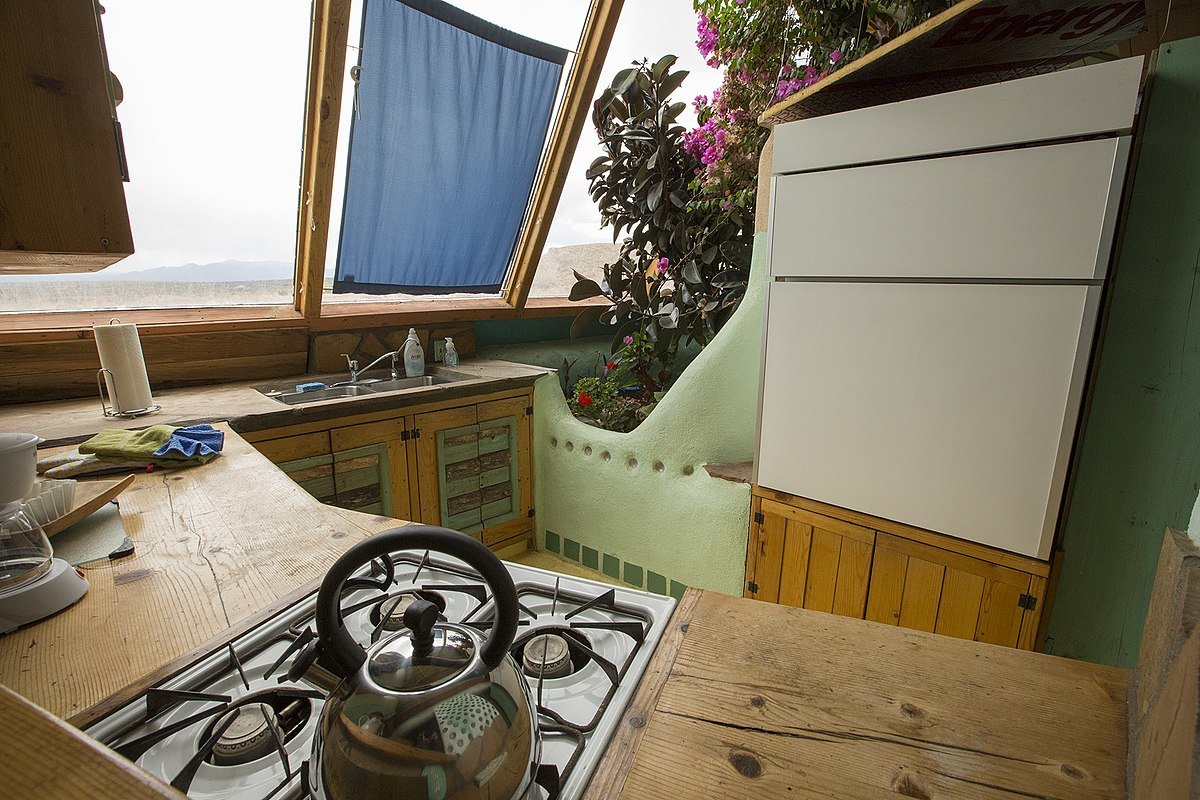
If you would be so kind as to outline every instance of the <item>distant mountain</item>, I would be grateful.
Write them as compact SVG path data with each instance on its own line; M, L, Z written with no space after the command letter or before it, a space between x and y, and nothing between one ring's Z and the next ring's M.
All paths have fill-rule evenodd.
M247 282L281 280L290 280L295 272L291 262L263 261L252 262L228 260L223 262L204 264L188 264L155 268L129 272L110 272L102 270L97 272L41 275L21 275L3 276L7 282L79 281L144 281L182 283L215 282Z

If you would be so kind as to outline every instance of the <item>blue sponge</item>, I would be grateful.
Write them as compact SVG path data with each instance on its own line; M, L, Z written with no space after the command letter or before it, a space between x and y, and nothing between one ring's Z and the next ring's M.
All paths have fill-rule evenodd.
M305 392L314 391L326 388L326 384L319 382L312 382L310 383L300 384L296 386L296 392Z

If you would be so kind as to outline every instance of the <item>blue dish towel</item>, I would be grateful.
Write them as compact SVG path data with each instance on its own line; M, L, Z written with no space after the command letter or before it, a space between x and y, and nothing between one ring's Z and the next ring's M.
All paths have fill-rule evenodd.
M207 458L217 454L223 449L224 433L207 424L200 424L176 429L172 434L168 442L155 451L154 456L181 459Z

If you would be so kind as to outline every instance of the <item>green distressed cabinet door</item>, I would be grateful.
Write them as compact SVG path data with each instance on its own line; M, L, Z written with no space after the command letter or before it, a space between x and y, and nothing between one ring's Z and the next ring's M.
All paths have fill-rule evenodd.
M527 395L478 404L477 411L479 434L479 446L481 509L484 542L490 545L527 533L532 529L532 468L530 452L531 420L531 400Z
M417 519L424 523L446 527L480 538L482 519L480 512L480 494L478 452L478 429L475 405L414 415L409 426L414 430L417 470L418 498Z
M343 508L406 520L411 519L410 486L407 455L409 444L404 437L405 426L401 418L334 429L331 434L336 505Z
M274 463L302 488L321 502L333 504L336 498L329 432L323 431L314 433L291 436L259 442L255 444L256 449Z

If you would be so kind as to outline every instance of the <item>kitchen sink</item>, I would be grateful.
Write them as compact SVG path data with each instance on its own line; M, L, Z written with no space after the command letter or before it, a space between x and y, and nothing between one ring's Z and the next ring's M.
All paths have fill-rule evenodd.
M295 391L296 382L267 384L255 387L262 395L287 405L299 405L335 399L349 398L395 392L416 390L468 380L478 379L475 375L434 367L428 375L390 380L367 378L351 383L345 380L345 375L312 376L307 381L327 384L326 388L303 392Z
M288 405L295 405L341 398L354 397L376 393L374 389L366 385L346 385L302 392L286 392L275 394L264 393L271 398Z

